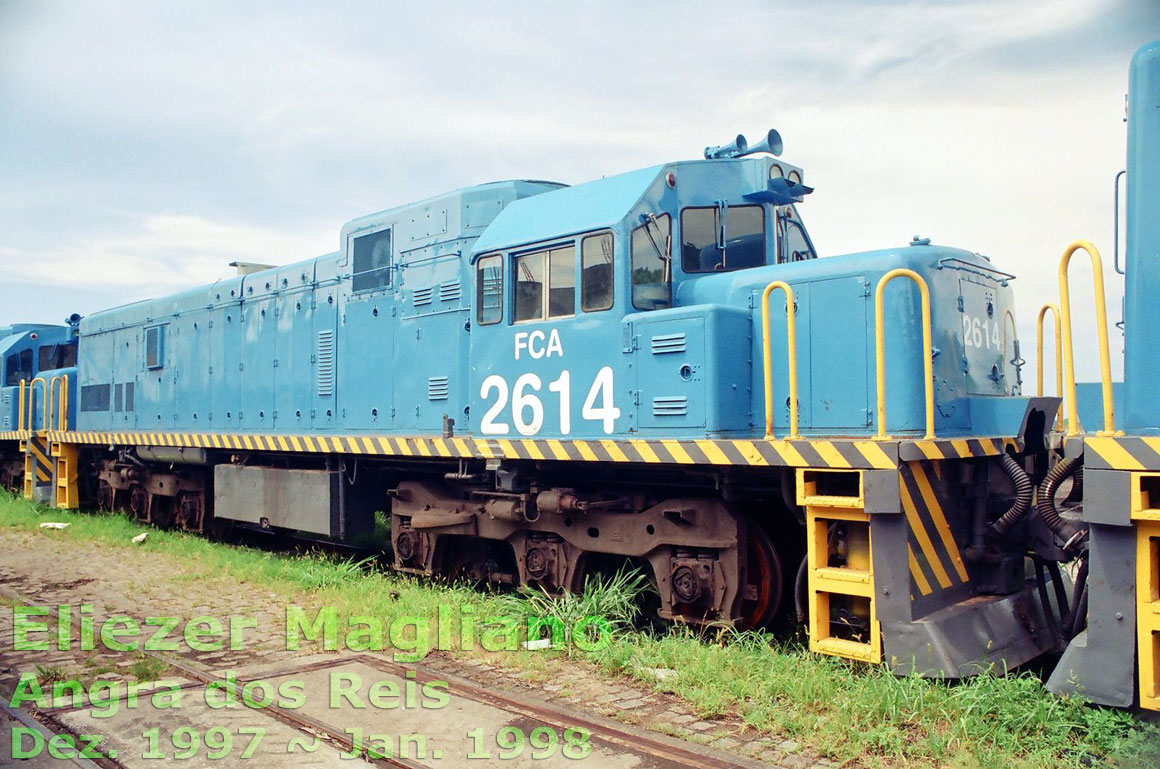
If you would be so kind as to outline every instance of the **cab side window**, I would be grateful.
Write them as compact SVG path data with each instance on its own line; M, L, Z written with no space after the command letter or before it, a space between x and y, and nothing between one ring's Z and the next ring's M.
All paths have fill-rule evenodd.
M513 322L523 322L570 316L575 313L575 245L570 245L514 256L513 263L515 290Z
M8 356L5 362L5 377L4 382L5 386L18 386L22 379L27 381L33 379L33 352L29 349Z
M647 215L646 221L631 232L631 275L633 307L640 310L651 310L671 307L671 275L670 236L671 228L670 217L666 214L658 216Z
M76 366L77 358L77 345L73 343L42 346L39 351L39 371L47 371L68 368Z
M788 205L778 211L777 224L780 243L778 263L801 261L818 257L794 205Z
M687 273L737 270L765 265L765 228L763 207L756 205L742 206L729 206L723 210L717 207L687 208L681 211L681 251L682 269Z
M357 237L352 239L353 263L352 291L356 293L388 287L391 281L390 268L391 244L391 229L385 229L380 231Z
M503 306L504 278L502 266L502 255L494 254L481 257L477 264L476 284L477 306L477 323L481 325L492 325L500 322L503 317Z
M581 245L581 307L584 312L592 312L610 309L613 305L613 234L608 232L583 238Z

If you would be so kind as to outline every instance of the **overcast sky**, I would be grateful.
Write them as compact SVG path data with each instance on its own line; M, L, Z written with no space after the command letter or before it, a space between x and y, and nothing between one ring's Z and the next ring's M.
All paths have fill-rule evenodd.
M47 2L0 1L0 323L60 319L222 278L236 259L282 264L336 250L341 224L360 215L475 183L507 178L539 178L574 183L670 160L690 158L739 131L754 136L776 126L785 138L785 159L806 168L806 181L817 188L801 211L823 256L904 244L915 234L989 255L1000 268L1014 272L1024 357L1034 359L1034 312L1058 294L1055 272L1059 254L1072 239L1091 238L1105 254L1111 322L1119 321L1122 281L1111 271L1113 174L1124 166L1124 101L1129 57L1138 46L1160 36L1160 0L1061 0L1057 2L732 2L543 3ZM1076 264L1077 358L1081 379L1096 372L1087 266ZM1122 344L1113 328L1116 361Z

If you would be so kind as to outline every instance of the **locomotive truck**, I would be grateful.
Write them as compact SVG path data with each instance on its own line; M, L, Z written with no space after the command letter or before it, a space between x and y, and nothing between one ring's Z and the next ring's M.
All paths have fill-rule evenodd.
M757 627L806 620L811 650L951 678L1061 653L1048 686L1108 704L1160 708L1160 410L1148 386L1160 379L1147 298L1160 296L1160 41L1142 47L1131 64L1128 125L1125 381L1113 393L1099 252L1083 241L1068 248L1061 263L1061 303L1040 310L1038 392L1026 394L1011 275L983 255L918 238L897 247L819 259L799 208L811 190L801 167L783 161L780 135L706 148L703 159L667 163L573 186L528 180L482 184L358 218L341 227L336 252L283 267L238 263L238 275L169 296L70 319L68 325L0 328L0 480L58 507L126 508L153 524L211 533L242 526L353 541L373 528L376 510L389 514L394 566L398 571L576 591L590 575L631 562L651 575L662 619ZM1074 373L1067 263L1082 251L1095 263L1103 415L1083 431ZM1062 397L1043 397L1042 323L1055 310ZM1121 395L1124 417L1117 427L1112 403Z

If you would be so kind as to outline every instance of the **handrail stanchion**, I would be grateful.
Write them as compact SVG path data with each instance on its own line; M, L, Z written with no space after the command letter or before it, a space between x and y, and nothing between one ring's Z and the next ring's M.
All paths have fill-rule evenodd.
M61 432L67 431L68 385L68 375L57 375L52 378L50 385L49 412L46 419L46 429L55 429Z
M1044 393L1044 348L1043 329L1044 319L1048 311L1051 311L1054 317L1055 344L1056 384L1057 395L1062 398L1064 394L1063 377L1061 317L1059 307L1052 303L1047 303L1041 307L1037 316L1036 326L1037 336L1037 396L1042 397ZM1062 408L1056 412L1056 430L1062 428Z
M55 430L57 419L57 395L59 388L60 374L52 377L49 383L49 397L46 409L45 430Z
M62 378L60 407L58 411L58 431L63 432L68 430L68 415L69 401L69 380L66 374Z
M897 268L886 273L878 282L875 294L876 377L877 391L877 414L878 428L876 440L888 440L886 429L884 310L884 290L888 283L898 277L906 277L913 281L920 289L923 337L925 413L925 440L935 439L934 420L933 374L930 299L929 289L924 279L911 269Z
M43 415L42 430L46 432L53 429L54 416L55 414L54 408L55 384L59 375L47 381L45 385L45 400L43 408Z
M1021 393L1022 381L1022 366L1026 363L1021 357L1021 353L1017 326L1014 313L1008 308L1005 312L1003 331L1003 355L1005 359L1009 342L1012 349L1013 358L1006 362L1011 363L1016 368L1016 390ZM1010 325L1011 336L1006 335Z
M762 294L762 315L766 440L773 437L772 367L771 360L769 298L773 290L780 288L785 293L786 301L787 340L790 422L790 439L798 439L797 363L796 358L795 303L793 289L788 283L778 280L768 284Z
M37 376L29 384L27 416L27 429L29 433L33 433L34 413L34 405L35 385L39 382L42 386L43 392L45 399L45 416L46 420L45 429L48 429L47 414L49 393L48 388L48 382L43 377Z
M19 383L18 400L18 419L16 425L18 431L22 431L24 427L28 381L22 378Z
M1062 318L1063 346L1067 392L1068 420L1066 436L1079 435L1079 425L1077 405L1068 274L1071 258L1076 251L1083 250L1088 254L1092 264L1101 373L1104 421L1104 429L1099 435L1116 435L1115 424L1105 294L1101 258L1095 246L1087 241L1076 241L1067 248L1061 258L1059 269L1060 302Z

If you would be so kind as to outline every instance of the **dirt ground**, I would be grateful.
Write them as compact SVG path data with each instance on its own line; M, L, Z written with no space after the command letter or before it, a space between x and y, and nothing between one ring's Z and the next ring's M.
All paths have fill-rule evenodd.
M145 692L138 707L93 706L100 698L91 692L84 703L57 702L45 710L58 729L102 735L101 751L120 750L116 761L125 766L156 765L149 755L189 753L195 731L199 748L182 765L297 766L359 765L324 738L314 751L292 749L305 732L244 705L208 708L203 679L221 679L229 670L270 685L298 684L306 695L297 712L342 731L354 728L423 735L429 746L423 765L478 766L486 751L477 740L486 740L497 757L515 741L526 742L508 765L551 766L566 757L564 729L453 692L447 704L426 711L407 702L378 712L352 707L349 697L333 705L335 678L347 683L355 678L379 681L386 691L408 687L402 671L386 672L389 655L362 654L323 653L317 648L288 651L285 641L285 599L256 585L200 579L173 557L137 549L114 548L59 533L0 531L0 599L7 604L0 613L0 692L9 703L23 673L34 672L39 678L113 683L163 675L152 691L178 689L181 708L156 708ZM768 766L795 769L833 765L803 754L796 743L760 735L735 719L704 720L678 698L625 679L613 679L584 663L550 659L537 671L504 665L501 658L435 652L413 667L425 676L460 681L466 690L501 693L557 713L561 724L571 712L595 719L588 765L602 767L671 766L632 748L613 723L643 735L702 752L708 765ZM91 652L79 648L81 614L90 614L96 628L108 615L179 618L176 634L194 616L216 617L228 628L228 617L246 616L255 626L242 629L242 648L196 651L183 643L167 655L192 675L156 670L157 660L135 651L112 651L97 639ZM35 638L52 637L51 649L18 651L14 631L15 603L46 607L68 607L76 626L65 625L72 649L56 649L56 616L32 618L52 628ZM538 743L555 742L551 757L532 759L530 732L539 728ZM244 731L259 727L265 731L249 762L239 757L248 744ZM222 750L226 731L233 745L222 760L206 760L212 745ZM8 742L0 742L0 766L12 761ZM55 758L43 764L43 756L18 765L36 767L61 764ZM11 740L12 729L3 724L4 740ZM471 729L483 729L476 737L464 736Z

